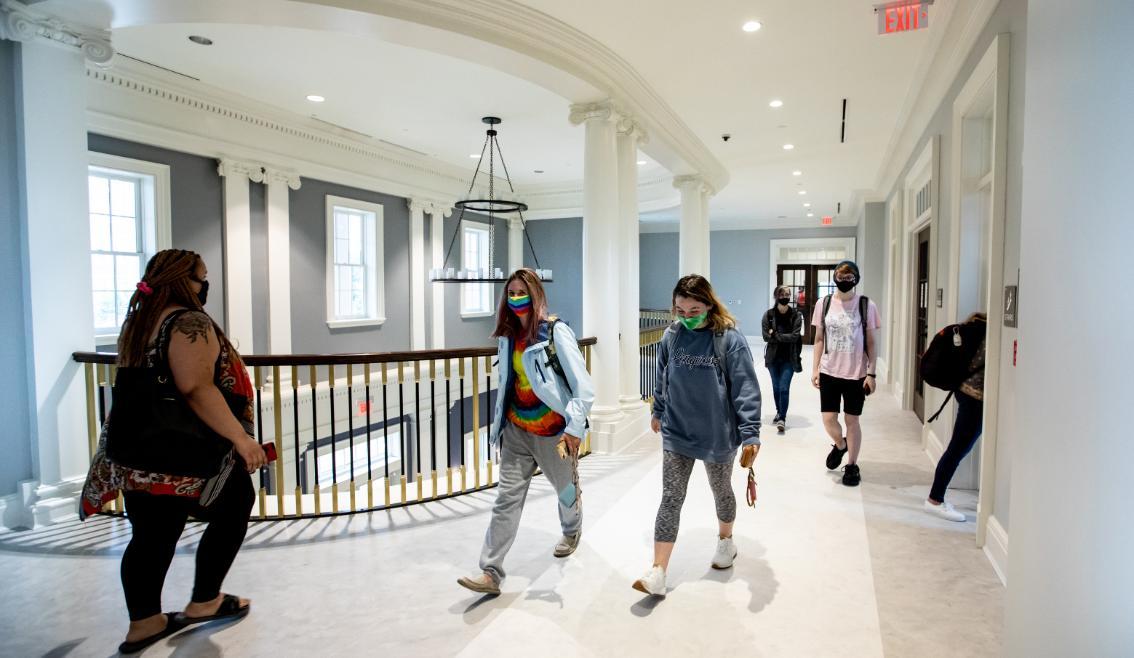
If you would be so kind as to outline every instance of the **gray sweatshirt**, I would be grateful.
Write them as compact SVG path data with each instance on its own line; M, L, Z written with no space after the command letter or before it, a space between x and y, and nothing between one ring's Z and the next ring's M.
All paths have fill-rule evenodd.
M718 365L713 343L714 332L709 329L688 330L681 325L668 329L658 348L653 409L653 416L660 420L664 449L681 455L714 463L730 463L739 445L759 444L761 397L752 356L745 338L735 328L724 333L726 379Z

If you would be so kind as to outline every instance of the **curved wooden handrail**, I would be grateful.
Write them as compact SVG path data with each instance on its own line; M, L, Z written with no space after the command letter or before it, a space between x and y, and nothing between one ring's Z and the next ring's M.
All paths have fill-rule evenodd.
M280 366L345 365L423 361L441 361L449 359L475 358L485 356L493 356L498 352L495 347L389 352L321 354L263 355L242 355L242 359L246 365L263 367ZM117 353L85 352L73 352L72 357L75 362L108 365L116 365ZM580 347L597 345L596 337L587 337L577 340Z

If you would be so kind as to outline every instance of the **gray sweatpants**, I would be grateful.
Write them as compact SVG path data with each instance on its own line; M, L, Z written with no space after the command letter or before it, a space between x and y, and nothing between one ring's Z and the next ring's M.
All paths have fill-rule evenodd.
M540 437L521 430L506 420L500 441L499 483L497 495L480 560L480 568L500 582L504 577L503 561L515 538L530 482L538 467L548 479L557 493L562 531L565 536L580 533L582 520L577 471L577 459L571 458L564 460L559 457L556 448L558 437Z

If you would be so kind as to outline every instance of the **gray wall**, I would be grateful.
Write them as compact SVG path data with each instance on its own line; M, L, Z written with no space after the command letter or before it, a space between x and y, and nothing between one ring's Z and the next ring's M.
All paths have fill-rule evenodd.
M296 353L378 352L408 350L410 345L409 291L410 287L408 206L404 198L349 187L304 177L300 190L290 190L290 211L292 350ZM382 205L385 255L383 276L386 320L382 325L331 330L327 325L326 264L326 212L325 199L328 194Z
M495 316L468 318L461 318L459 293L461 284L430 284L436 293L439 288L445 295L445 348L483 347L496 345L490 337L495 327ZM494 245L494 265L504 271L508 269L507 259L508 253L508 229L505 221L499 217L496 221ZM458 219L461 211L457 210L444 221L444 238L443 257L457 229ZM461 269L461 245L459 239L450 258L446 263L446 267ZM464 220L488 224L488 217L466 212ZM493 302L494 308L502 292L502 286L493 284Z
M267 230L266 185L250 183L250 219L252 283L253 329L254 352L267 355L269 342L268 301L268 249Z
M770 286L770 240L777 239L828 237L852 237L856 235L855 227L712 231L710 235L711 253L710 259L711 281L718 295L737 318L741 329L746 335L758 335L761 316L772 304ZM677 279L678 265L678 233L649 233L640 235L641 307L647 308L669 309L672 291Z
M529 236L539 258L541 269L552 269L553 281L545 285L549 306L549 312L557 315L574 329L577 335L582 336L582 278L583 272L582 235L583 227L581 218L530 221L526 223ZM524 250L524 263L526 267L536 268L531 250L525 241Z
M938 240L933 258L938 287L945 289L946 298L954 292L949 290L950 235L954 212L952 198L955 182L951 178L953 139L961 137L952 134L952 108L955 99L996 36L1008 32L1011 38L1008 93L1005 250L1003 257L1004 284L1013 286L1019 280L1023 133L1027 7L1027 0L1002 0L980 35L961 69L899 176L896 188L884 191L889 199L909 172L925 145L936 135L941 135L939 198L936 215ZM1018 440L1015 402L1016 372L1012 362L1013 343L1018 337L1017 329L1005 327L1002 334L1000 396L996 467L996 488L993 514L1007 531L1008 525L1012 446ZM948 440L953 417L944 413L934 425L934 432L944 441ZM936 389L926 387L926 409L936 409L946 394ZM931 303L930 332L945 324L944 313Z
M0 39L0 279L8 283L0 288L0 372L6 373L17 385L9 386L0 400L0 417L4 418L5 427L0 439L0 496L15 493L18 482L33 478L31 428L32 404L30 395L26 325L24 254L20 217L21 193L20 155L18 150L17 67L19 44Z
M223 288L220 284L224 279L223 244L223 182L217 171L217 161L212 159L95 134L89 134L87 147L92 151L168 165L170 169L172 247L194 251L201 254L207 265L214 287L205 310L223 327L225 323Z

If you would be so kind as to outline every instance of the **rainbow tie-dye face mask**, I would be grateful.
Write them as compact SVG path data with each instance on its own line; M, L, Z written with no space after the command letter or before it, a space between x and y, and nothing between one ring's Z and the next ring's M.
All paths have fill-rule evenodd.
M508 296L508 307L518 316L523 316L529 313L532 307L532 302L529 295L523 295L519 296Z

